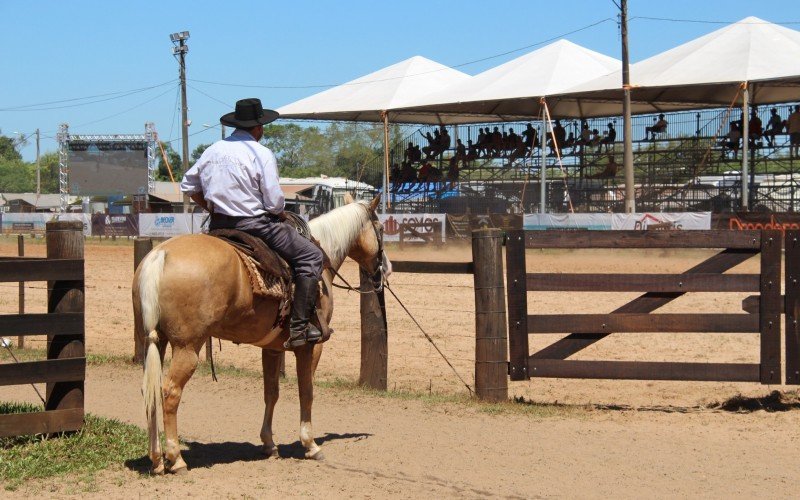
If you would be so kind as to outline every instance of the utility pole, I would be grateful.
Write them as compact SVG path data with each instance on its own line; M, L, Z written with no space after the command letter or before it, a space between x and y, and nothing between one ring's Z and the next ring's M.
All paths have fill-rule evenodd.
M623 119L623 160L625 187L625 213L631 213L635 212L635 198L632 141L631 106L629 63L628 46L627 13L627 0L620 0L620 23L622 50Z
M41 187L40 164L40 129L37 128L35 133L36 135L36 165L37 169L36 180L36 189L37 201L41 193Z
M186 86L186 76L185 57L188 52L189 48L186 42L190 36L188 30L170 34L170 38L174 45L173 50L173 55L177 55L179 59L179 73L181 93L182 139L182 166L184 174L188 169L189 153L188 130L189 125L187 105ZM189 212L189 196L184 193L183 198L184 212Z

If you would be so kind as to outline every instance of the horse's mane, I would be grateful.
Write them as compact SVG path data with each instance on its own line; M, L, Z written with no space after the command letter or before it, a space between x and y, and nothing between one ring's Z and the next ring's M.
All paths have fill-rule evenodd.
M343 262L354 240L359 234L363 227L370 219L370 210L365 201L359 201L342 206L310 221L309 225L313 236L319 240L321 246L327 253L332 262L337 263Z

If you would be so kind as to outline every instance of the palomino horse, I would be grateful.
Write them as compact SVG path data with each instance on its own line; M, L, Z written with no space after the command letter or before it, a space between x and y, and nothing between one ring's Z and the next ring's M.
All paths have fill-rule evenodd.
M239 343L253 344L262 347L265 411L260 436L267 456L278 456L272 430L273 410L279 394L280 353L284 350L283 343L288 337L288 328L277 334L269 333L278 313L279 301L254 297L247 271L232 247L219 239L203 235L188 235L174 238L160 245L148 254L135 273L132 290L136 332L145 349L143 390L149 435L149 453L155 473L185 472L187 466L180 453L177 426L177 412L183 389L197 367L199 350L211 336ZM375 213L378 197L369 202L348 203L310 222L311 232L328 256L335 271L349 255L368 273L377 287L390 265L382 250L382 227ZM321 458L320 450L312 435L311 412L313 397L313 376L322 351L322 344L295 349L300 402L300 438L307 458ZM323 310L328 311L328 322L332 313L332 271L327 268L323 274ZM162 457L156 411L162 403L165 438L165 449ZM172 345L172 358L166 378L162 384L162 365L167 344Z

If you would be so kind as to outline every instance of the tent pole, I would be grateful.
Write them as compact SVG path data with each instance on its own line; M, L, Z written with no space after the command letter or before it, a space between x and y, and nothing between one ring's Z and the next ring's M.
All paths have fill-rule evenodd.
M631 110L630 76L629 69L628 41L627 20L627 0L621 0L620 6L621 14L620 19L622 50L622 63L623 109L623 161L625 185L625 213L635 213L635 198L632 141Z
M742 179L741 184L741 204L743 210L748 211L750 203L749 198L749 176L748 171L749 167L748 163L749 157L749 87L745 81L743 92L742 115L742 128L741 132L742 138L742 162L741 175Z
M541 116L541 126L539 139L541 151L540 176L540 214L546 214L546 162L547 156L546 152L547 126L545 120L545 110L544 105L542 105Z
M390 160L389 141L389 130L388 113L384 110L382 113L383 117L384 133L384 160L383 179L382 183L383 189L383 194L381 204L382 213L385 214L387 206L387 199L389 195L389 164Z

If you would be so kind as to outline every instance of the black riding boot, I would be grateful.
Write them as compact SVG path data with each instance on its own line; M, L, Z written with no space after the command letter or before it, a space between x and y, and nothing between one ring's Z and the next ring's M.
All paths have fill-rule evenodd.
M298 276L295 281L295 286L290 323L290 334L289 339L285 342L284 347L289 350L308 344L314 344L322 338L322 334L315 326L310 323L311 316L315 311L318 292L318 283L314 278L303 276Z

